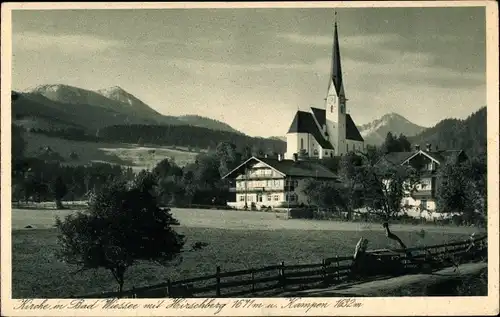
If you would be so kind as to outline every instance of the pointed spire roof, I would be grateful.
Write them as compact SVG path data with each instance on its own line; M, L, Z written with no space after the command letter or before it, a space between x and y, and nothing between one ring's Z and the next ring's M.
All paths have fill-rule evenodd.
M338 36L337 21L335 21L334 30L334 39L333 46L332 59L331 78L335 87L337 95L343 95L344 93L343 80L342 75L341 60L339 44ZM335 15L336 17L336 12Z

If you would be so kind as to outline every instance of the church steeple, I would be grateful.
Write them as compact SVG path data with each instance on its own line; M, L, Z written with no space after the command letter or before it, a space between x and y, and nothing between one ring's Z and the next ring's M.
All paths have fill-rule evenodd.
M341 60L339 44L338 35L336 16L337 13L335 12L334 36L332 57L331 78L337 94L339 96L344 95L344 91L342 75Z

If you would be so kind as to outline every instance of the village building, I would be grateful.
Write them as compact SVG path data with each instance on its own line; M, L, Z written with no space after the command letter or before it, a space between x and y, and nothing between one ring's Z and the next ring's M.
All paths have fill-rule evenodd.
M337 181L337 176L324 166L316 161L306 160L299 160L296 154L292 160L284 159L280 154L277 158L263 158L251 157L221 178L231 180L232 186L231 191L235 193L236 201L232 202L228 202L228 206L239 209L250 208L253 206L257 209L282 207L287 208L304 204L309 205L308 197L303 193L303 187L306 180L313 179L332 181Z
M347 103L342 73L340 50L338 35L337 24L335 21L331 73L329 79L329 83L324 106L321 108L311 107L310 112L302 111L297 111L286 135L287 148L285 156L286 159L292 159L295 153L312 158L316 158L320 159L328 157L339 156L352 151L364 151L365 147L364 140L351 116L347 110Z
M418 216L421 212L431 213L436 211L436 200L438 187L437 174L439 167L445 164L459 164L467 159L465 152L461 150L439 150L436 148L433 149L429 143L425 149L421 149L419 145L416 145L414 151L402 152L392 152L385 154L378 163L379 165L388 164L403 166L408 165L420 170L420 179L413 192L403 199L402 205L409 207L408 214L411 216Z

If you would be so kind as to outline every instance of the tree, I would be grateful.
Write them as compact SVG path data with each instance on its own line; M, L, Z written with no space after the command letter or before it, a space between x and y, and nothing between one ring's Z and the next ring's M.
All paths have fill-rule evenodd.
M356 154L351 152L346 155L341 157L339 163L338 174L342 183L344 184L343 199L346 206L347 215L347 219L352 219L352 213L354 209L360 206L363 194L358 183L359 175L363 161L362 157Z
M405 135L401 134L400 134L398 139L399 147L399 151L404 152L412 151L411 150L411 144L410 142Z
M405 135L401 134L400 133L399 137L394 136L391 132L388 132L385 139L384 143L382 144L382 148L386 153L391 152L404 152L411 151L411 144Z
M115 181L104 185L102 189L93 193L89 201L89 206L87 210L68 215L64 220L56 218L56 226L59 231L58 241L61 247L57 257L70 264L74 264L79 267L79 271L102 268L109 270L119 285L119 291L122 293L127 270L139 261L149 261L163 265L170 263L173 259L181 259L180 254L184 252L185 236L176 232L172 227L179 224L168 209L159 208L155 195L154 188L156 181L153 175L147 171L139 174L131 186L127 186L125 182ZM196 243L191 250L197 249L201 243Z
M438 173L437 200L437 211L444 212L457 213L461 215L466 222L478 222L481 224L485 224L487 216L487 171L486 156L483 154L469 160L460 164L448 163L441 166Z
M62 204L62 200L67 193L68 189L61 176L57 176L51 183L50 185L51 193L52 193L56 203L56 209L63 209L64 207Z
M406 197L410 197L415 190L420 179L418 170L410 166L389 165L377 164L377 160L372 156L377 155L376 152L368 153L363 155L363 165L360 169L354 185L362 192L365 207L369 215L371 215L383 221L387 237L397 241L404 250L406 247L397 236L389 231L389 221L403 212L407 207L402 204L402 200Z
M14 125L12 125L11 140L11 151L12 161L15 162L23 158L25 153L26 147L26 143L23 137L23 133L22 128Z
M345 200L345 194L343 191L343 186L340 184L333 181L323 181L312 179L307 179L303 184L303 188L299 189L307 196L309 200L309 204L313 205L320 208L334 209L336 212L343 211L347 211L347 206Z
M215 153L216 158L220 161L219 168L219 172L221 177L225 175L241 163L241 155L236 151L236 147L234 144L227 142L222 142L217 145Z

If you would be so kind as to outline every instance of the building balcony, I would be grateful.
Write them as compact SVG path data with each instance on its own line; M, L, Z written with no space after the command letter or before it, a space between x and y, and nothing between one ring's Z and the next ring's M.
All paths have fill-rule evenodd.
M249 192L277 192L275 191L284 192L282 191L290 192L294 192L296 187L295 186L269 187L246 187L248 188L242 187L234 187L234 186L229 189L230 192L236 192L241 193L246 191Z
M427 190L420 190L413 192L411 196L414 198L422 199L429 198L434 198L435 196L435 191L431 189Z
M241 193L245 193L245 192L249 193L264 192L283 192L284 188L282 187L246 187L248 188L242 187L231 187L229 191L232 192Z
M258 180L275 179L283 179L284 177L280 175L247 175L249 176L242 175L242 176L237 179L240 180L247 180L245 179L252 180Z

